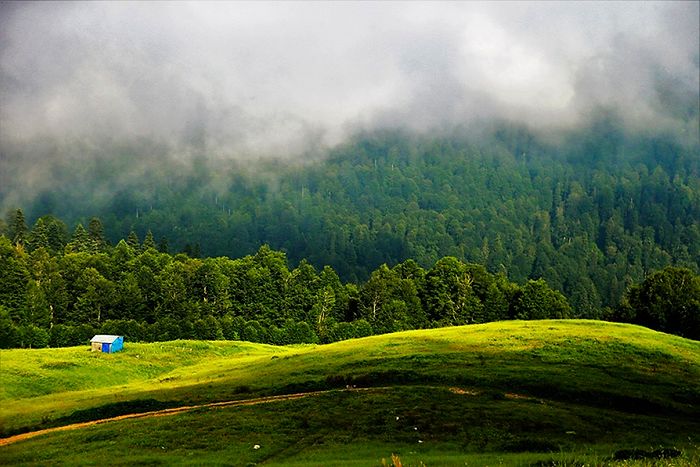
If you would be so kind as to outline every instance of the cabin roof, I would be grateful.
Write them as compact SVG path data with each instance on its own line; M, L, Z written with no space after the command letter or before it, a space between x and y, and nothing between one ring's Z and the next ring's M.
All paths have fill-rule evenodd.
M121 337L122 336L112 335L95 335L91 340L91 342L108 343L112 343L116 341L117 339Z

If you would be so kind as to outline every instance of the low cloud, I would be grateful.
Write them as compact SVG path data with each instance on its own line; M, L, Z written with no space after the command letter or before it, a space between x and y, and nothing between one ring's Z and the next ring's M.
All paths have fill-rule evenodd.
M635 128L653 127L697 136L699 72L698 2L468 2L460 3L418 2L206 3L159 2L1 3L0 26L0 136L5 153L12 147L41 139L90 141L151 139L165 143L184 154L203 150L214 157L294 156L335 144L354 132L388 126L429 131L495 118L521 121L535 128L571 127L601 106L613 109Z

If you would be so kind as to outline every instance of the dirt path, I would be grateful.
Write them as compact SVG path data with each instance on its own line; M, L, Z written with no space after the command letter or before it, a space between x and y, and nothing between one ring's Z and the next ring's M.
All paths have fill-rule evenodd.
M387 387L374 387L370 388L355 388L337 389L316 391L282 395L262 397L250 399L227 401L188 406L184 406L154 411L122 415L113 417L49 428L20 434L0 439L0 446L4 446L41 435L54 432L74 430L86 427L120 420L155 417L172 415L197 409L204 408L232 407L253 405L304 398L337 392L356 392L361 391L384 390L390 389Z

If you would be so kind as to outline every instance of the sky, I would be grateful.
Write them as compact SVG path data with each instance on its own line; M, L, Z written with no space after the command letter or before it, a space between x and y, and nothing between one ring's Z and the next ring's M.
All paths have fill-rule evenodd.
M155 140L177 147L200 147L216 157L289 156L337 144L357 131L379 128L404 128L422 133L494 119L514 120L535 128L552 129L576 126L602 106L620 113L630 127L697 133L699 75L699 1L549 2L277 2L173 2L3 2L0 6L0 149L4 152L35 141Z

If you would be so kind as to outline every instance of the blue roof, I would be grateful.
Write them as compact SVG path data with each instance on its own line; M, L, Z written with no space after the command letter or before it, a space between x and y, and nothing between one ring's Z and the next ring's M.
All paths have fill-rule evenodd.
M95 335L91 340L91 342L108 343L112 343L116 341L118 339L122 337L123 336L109 335Z

